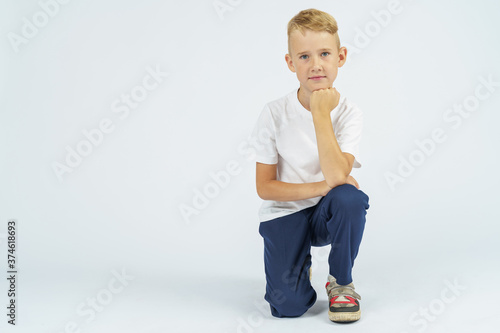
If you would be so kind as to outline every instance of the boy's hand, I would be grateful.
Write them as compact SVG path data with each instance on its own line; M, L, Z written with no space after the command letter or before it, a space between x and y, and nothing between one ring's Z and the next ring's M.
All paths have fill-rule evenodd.
M310 99L310 108L313 115L329 115L332 110L339 104L340 96L339 92L334 88L329 88L327 89L323 89L317 90L312 92Z
M350 175L349 175L346 181L347 185L348 184L354 185L357 189L359 189L359 185L355 179Z
M333 189L325 182L327 181L325 181L320 182L321 189L320 187L321 192L321 196L326 196L331 189ZM346 180L346 184L350 184L354 186L358 189L360 188L358 182L350 175L349 175Z

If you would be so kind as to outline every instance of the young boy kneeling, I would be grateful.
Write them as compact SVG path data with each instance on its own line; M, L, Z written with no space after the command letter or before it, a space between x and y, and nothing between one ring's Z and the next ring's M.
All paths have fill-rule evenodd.
M346 61L347 49L340 46L337 24L333 17L325 12L312 9L299 12L288 24L288 53L285 58L289 69L297 75L301 87L283 97L267 104L263 109L253 133L257 153L256 182L258 195L264 200L259 212L260 225L259 232L264 240L264 253L266 280L266 299L270 304L272 315L278 317L300 317L315 303L317 296L310 282L311 246L331 245L329 260L329 274L326 289L330 300L329 318L335 322L357 321L360 317L360 296L356 292L352 283L351 271L362 239L369 199L350 175L353 167L360 168L359 149L362 127L362 113L333 87L338 71Z

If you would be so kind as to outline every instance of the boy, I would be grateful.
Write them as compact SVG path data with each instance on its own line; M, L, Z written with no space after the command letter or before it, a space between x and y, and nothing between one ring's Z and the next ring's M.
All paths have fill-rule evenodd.
M357 321L360 317L359 296L355 291L352 283L351 270L358 251L364 228L366 211L369 207L367 195L360 190L358 184L350 175L352 167L360 168L359 147L362 125L362 113L332 87L339 69L346 61L347 49L340 46L337 24L333 17L322 11L311 9L299 12L288 24L288 53L285 57L289 69L297 75L301 87L283 97L265 105L253 133L256 151L256 184L258 196L264 200L259 212L260 225L259 232L264 240L264 253L266 280L266 299L270 304L272 315L276 317L297 317L306 312L316 301L316 293L310 284L311 246L331 245L328 280L326 287L330 302L329 309L329 318L336 322Z

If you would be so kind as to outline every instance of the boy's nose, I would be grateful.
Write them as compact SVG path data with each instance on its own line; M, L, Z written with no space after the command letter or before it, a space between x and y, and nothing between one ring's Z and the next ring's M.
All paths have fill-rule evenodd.
M317 70L321 70L322 69L321 64L321 60L316 57L315 56L312 60L312 70L317 71Z

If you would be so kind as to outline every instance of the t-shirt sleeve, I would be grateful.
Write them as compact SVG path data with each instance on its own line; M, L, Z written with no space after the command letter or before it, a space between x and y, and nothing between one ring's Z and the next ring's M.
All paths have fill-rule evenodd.
M267 105L266 105L262 111L255 126L251 136L251 143L256 153L255 161L260 163L267 164L278 164L278 154L276 144L276 135L275 126L271 111Z
M360 146L363 124L363 114L356 106L352 106L344 117L341 117L337 126L336 135L339 146L342 152L352 154L355 158L353 165L353 168L361 168L360 150Z

